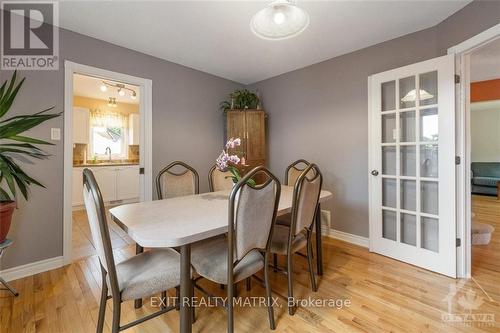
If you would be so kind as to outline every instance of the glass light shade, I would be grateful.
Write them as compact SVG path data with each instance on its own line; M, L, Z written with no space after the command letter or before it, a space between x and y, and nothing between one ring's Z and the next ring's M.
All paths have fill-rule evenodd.
M401 101L406 102L411 102L416 100L416 89L414 89L410 91L401 99ZM435 96L423 89L420 89L419 93L420 97L420 100L427 100L432 98Z
M278 0L270 4L265 8L256 13L251 20L250 25L252 32L262 39L277 40L294 37L304 31L309 26L309 15L303 10L295 5L294 1Z
M100 89L102 92L106 92L107 90L107 86L103 84L100 86Z

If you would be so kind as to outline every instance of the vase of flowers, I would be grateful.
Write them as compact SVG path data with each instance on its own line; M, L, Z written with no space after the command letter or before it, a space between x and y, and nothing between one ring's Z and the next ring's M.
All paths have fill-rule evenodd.
M231 179L235 185L242 177L238 168L237 167L238 165L245 166L245 159L239 151L237 147L241 146L241 138L230 138L227 142L225 146L221 153L216 160L216 165L217 169L223 172L229 171L231 174ZM246 182L250 185L255 186L256 182L252 179L250 179Z

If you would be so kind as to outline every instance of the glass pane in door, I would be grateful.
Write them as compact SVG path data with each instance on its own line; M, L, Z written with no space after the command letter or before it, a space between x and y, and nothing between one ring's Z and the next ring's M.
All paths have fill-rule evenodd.
M415 76L410 76L412 77L407 77L399 80L399 86L400 108L402 109L415 107L416 103L416 89Z
M394 143L396 140L396 115L397 114L394 113L390 114L386 114L382 115L382 143Z
M425 109L420 111L420 141L425 142L436 142L438 139L438 117L437 108L432 108L430 109Z
M429 73L420 74L419 77L420 90L419 95L420 106L431 105L438 103L438 93L437 86L438 78L437 71L427 72Z
M416 181L412 180L401 180L401 209L402 209L410 211L416 211Z
M389 239L395 241L396 241L397 237L396 212L387 210L384 209L382 215L382 229L383 227L382 234L383 238Z
M415 142L415 137L416 139L415 132L416 128L415 123L415 111L410 111L406 112L400 113L400 131L401 135L400 140L402 142Z
M385 146L383 147L382 148L382 174L385 175L396 175L396 147L394 146Z
M382 83L381 88L381 103L382 107L381 111L387 111L394 110L396 107L396 86L395 81L390 81L388 82Z
M421 247L435 252L439 252L439 230L438 219L426 217L421 217Z
M414 144L410 146L400 146L400 174L403 176L416 176L416 148Z
M383 202L383 206L386 207L396 208L396 183L397 183L396 179L385 178L382 180Z
M405 243L406 244L415 246L416 244L416 216L411 214L402 213L401 216L401 242Z

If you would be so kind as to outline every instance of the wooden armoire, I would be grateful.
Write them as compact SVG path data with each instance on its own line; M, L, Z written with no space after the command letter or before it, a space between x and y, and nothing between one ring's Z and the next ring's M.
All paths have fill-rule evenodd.
M241 146L236 149L240 156L244 156L247 167L242 168L243 173L259 165L266 166L266 113L262 110L258 110L249 109L245 110L228 110L226 113L226 119L227 123L226 134L227 139L232 138L240 138L242 142Z

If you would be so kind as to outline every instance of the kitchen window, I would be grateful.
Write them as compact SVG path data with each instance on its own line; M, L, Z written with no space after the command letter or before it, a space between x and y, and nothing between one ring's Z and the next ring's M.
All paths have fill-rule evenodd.
M102 160L109 159L107 148L111 149L111 159L128 159L128 118L124 115L119 113L105 112L98 110L91 111L90 128L90 145L89 149L91 158Z

